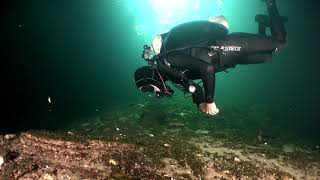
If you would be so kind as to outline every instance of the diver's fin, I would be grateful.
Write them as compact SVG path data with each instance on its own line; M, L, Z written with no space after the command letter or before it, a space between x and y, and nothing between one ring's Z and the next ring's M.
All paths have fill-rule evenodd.
M275 0L261 0L261 1L266 3L267 5L271 5L275 3Z

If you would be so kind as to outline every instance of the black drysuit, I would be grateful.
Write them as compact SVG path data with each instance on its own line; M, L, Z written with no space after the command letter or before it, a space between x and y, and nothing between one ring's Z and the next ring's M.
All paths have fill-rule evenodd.
M158 63L160 69L165 75L169 79L176 84L191 83L181 78L192 80L202 79L205 93L203 93L202 88L195 84L196 91L193 95L193 101L198 105L203 102L210 103L214 102L215 80L215 73L223 71L229 68L234 67L239 64L255 64L270 61L273 53L279 48L283 48L287 45L286 32L283 19L279 14L275 3L271 0L272 3L267 3L269 16L261 15L255 16L259 24L259 34L237 33L228 34L228 30L219 24L206 21L199 21L191 22L181 25L162 35L164 40L164 44L161 49L161 54L165 54ZM266 36L265 31L266 26L271 28L271 36Z

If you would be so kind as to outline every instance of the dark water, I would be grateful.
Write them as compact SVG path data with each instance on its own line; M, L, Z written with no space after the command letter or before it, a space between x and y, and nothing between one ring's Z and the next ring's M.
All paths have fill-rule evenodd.
M63 128L81 118L93 115L100 109L107 109L120 104L133 104L145 96L138 92L133 81L133 74L136 68L145 64L140 58L141 48L145 40L135 32L132 16L121 3L113 1L92 1L88 0L74 1L60 1L38 0L29 1L18 0L5 2L1 7L1 60L2 94L3 116L0 128L1 133L15 131L38 128L52 129ZM272 118L281 130L316 142L320 137L320 114L318 109L320 100L319 71L320 62L318 58L320 35L318 4L304 1L279 0L279 7L280 13L289 17L289 21L287 25L289 43L289 47L275 55L273 62L261 65L241 66L231 70L228 74L222 73L217 75L216 103L225 105L236 106L244 109L255 106L268 108ZM250 8L250 1L246 4L242 4L240 10L236 11L224 9L234 31L256 32L256 25L253 21L254 15L261 12L259 8ZM226 0L226 7L236 9L230 0ZM53 103L48 103L48 95ZM185 103L192 103L189 99Z

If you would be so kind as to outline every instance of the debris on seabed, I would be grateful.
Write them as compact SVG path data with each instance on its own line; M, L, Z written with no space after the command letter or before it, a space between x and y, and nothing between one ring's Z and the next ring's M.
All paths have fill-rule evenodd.
M239 158L235 157L234 160L236 162L240 162L241 160Z
M52 176L49 174L45 174L43 178L43 179L48 180L54 180L54 176Z
M184 123L176 122L172 122L168 124L170 125L168 126L175 126L179 127L180 126L181 127L186 125Z
M172 145L165 143L164 146L166 147L170 147Z
M296 149L295 145L291 144L285 144L287 145L283 145L282 150L287 153L292 153L296 151Z
M4 162L3 155L2 157L0 154L0 167Z
M149 134L149 137L154 137L154 135L153 134Z
M3 137L7 140L11 140L16 138L17 136L14 134L7 134Z
M117 165L118 164L115 160L111 159L110 158L109 163L113 165Z
M194 132L197 134L208 134L210 132L207 130L203 130L199 129Z

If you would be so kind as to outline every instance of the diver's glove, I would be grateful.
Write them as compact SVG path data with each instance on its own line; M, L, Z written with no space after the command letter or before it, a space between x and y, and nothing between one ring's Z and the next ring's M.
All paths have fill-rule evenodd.
M207 114L211 115L215 115L219 113L219 110L214 102L210 103L203 102L205 103L201 103L199 106L200 111L201 111Z

